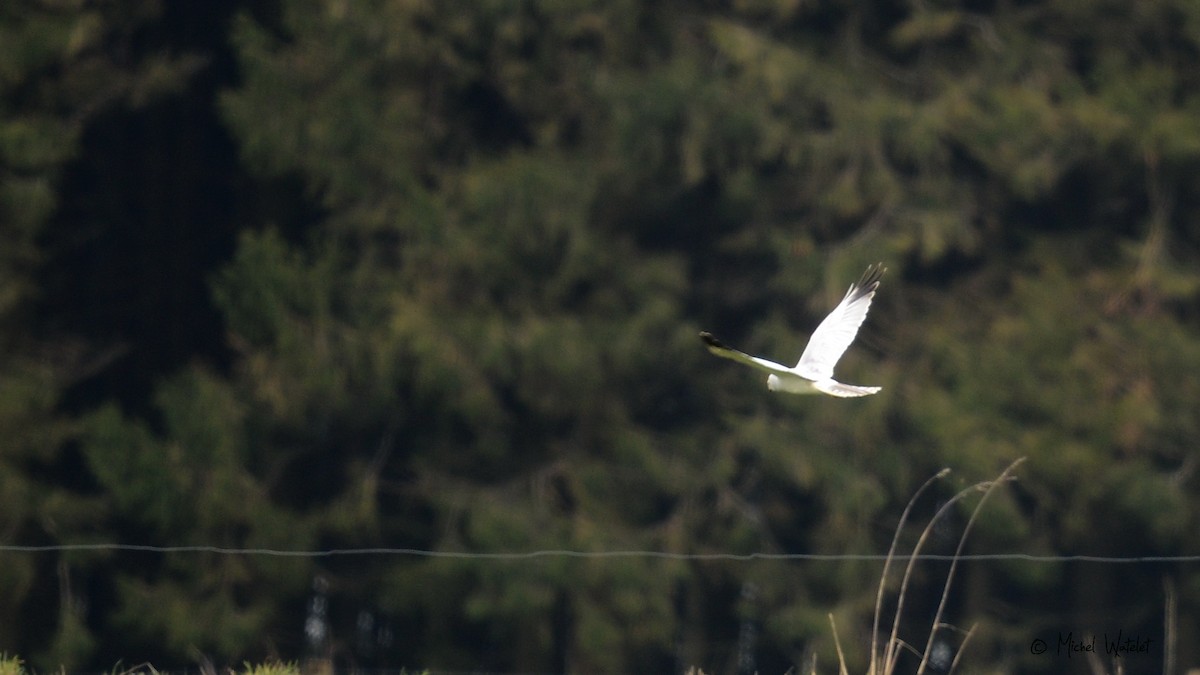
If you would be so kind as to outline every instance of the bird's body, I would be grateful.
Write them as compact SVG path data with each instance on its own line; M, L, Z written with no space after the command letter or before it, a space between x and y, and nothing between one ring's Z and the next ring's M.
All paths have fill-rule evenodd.
M877 393L881 387L852 385L837 382L832 378L834 366L852 342L865 318L885 268L878 264L869 267L857 284L851 285L841 302L822 322L815 331L795 367L789 367L735 350L725 345L708 332L699 333L712 354L736 361L768 373L767 384L770 390L797 394L822 393L839 397L858 397Z

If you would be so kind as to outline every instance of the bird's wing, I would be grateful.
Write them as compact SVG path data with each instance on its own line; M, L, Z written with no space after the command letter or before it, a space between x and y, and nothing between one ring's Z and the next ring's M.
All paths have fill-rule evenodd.
M855 338L859 328L865 319L881 277L885 269L880 263L868 267L859 282L851 286L841 302L822 322L814 332L796 366L796 373L813 380L826 380L832 377L835 365Z
M790 373L792 370L781 364L757 357L752 356L733 349L725 345L708 332L701 332L700 336L711 353L718 356L736 361L765 372L780 374Z
M882 387L874 386L868 386L850 385L830 380L814 381L812 386L819 391L836 397L845 398L861 397L878 393Z

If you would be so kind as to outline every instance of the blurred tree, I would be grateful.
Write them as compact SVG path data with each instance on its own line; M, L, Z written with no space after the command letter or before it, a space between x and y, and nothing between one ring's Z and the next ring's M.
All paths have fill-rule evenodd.
M396 513L424 514L425 525L407 534L437 547L471 550L652 545L691 549L862 551L887 541L886 522L920 480L946 462L985 478L1014 456L1062 446L1066 420L1093 412L1068 391L1099 386L1111 351L1135 350L1143 329L1130 328L1106 347L1080 324L1052 321L1069 307L1020 290L1057 287L1043 269L1063 269L1079 301L1087 263L1112 299L1190 302L1195 276L1165 257L1169 242L1195 242L1178 205L1191 200L1189 141L1163 148L1164 132L1193 136L1187 87L1195 54L1184 7L1082 13L1070 2L980 10L745 3L730 8L676 12L642 6L499 4L447 15L439 8L380 2L367 7L287 5L275 27L237 26L247 83L224 100L250 160L268 172L300 172L328 223L305 241L245 240L326 279L302 294L280 281L282 313L253 303L237 310L256 327L267 315L310 327L305 334L234 327L265 401L289 392L279 420L371 420L362 411L388 410L361 439L337 447L359 456L372 489L395 491L401 511L378 498L365 516L384 540ZM697 663L720 658L720 618L733 611L742 572L659 571L688 590L640 590L675 607L624 614L612 564L597 578L559 564L531 576L526 568L435 562L395 575L387 611L437 617L418 642L457 667L620 669L655 653ZM874 319L892 329L881 370L889 392L852 410L834 401L745 400L744 373L717 370L721 383L697 388L690 316L733 329L749 348L775 354L801 349L796 328L813 323L869 256L905 261L911 296L892 278ZM862 617L874 568L841 565L786 574L764 567L756 577L769 645L783 668L808 644L831 653L824 617L832 601ZM1137 397L1116 398L1114 433L1072 439L1086 454L1077 470L1097 476L1126 443L1147 443L1162 418ZM1009 501L979 534L1013 545L1051 514ZM1156 446L1157 461L1129 464L1132 480L1163 496L1184 465L1179 450ZM1174 549L1192 516L1179 511L1144 547ZM1121 57L1102 56L1106 43L1085 37L1131 30L1138 48ZM640 618L662 629L640 647L613 626ZM1138 499L1122 527L1141 532L1157 507ZM1136 195L1124 203L1085 201L1081 186ZM442 638L458 628L480 637L473 654ZM1069 495L1048 476L1031 478L1031 494ZM1095 498L1111 503L1126 483L1095 481ZM459 596L449 603L414 589L445 588L453 578ZM226 305L244 302L247 284L222 286ZM968 351L980 339L1002 352L985 361ZM1159 364L1163 373L1191 362L1187 349ZM1074 360L1082 380L1058 377L1060 359ZM1133 258L1105 252L1121 239L1133 242ZM1090 502L1079 494L1062 513L1087 514ZM1181 339L1196 330L1162 314ZM359 362L366 386L346 389ZM353 493L354 472L330 496ZM1151 89L1133 99L1124 78ZM695 610L699 597L727 599ZM993 329L1026 336L1006 343ZM571 631L553 629L565 611ZM1083 524L1060 526L1085 538Z
M193 68L186 60L160 56L133 63L122 53L134 35L157 12L154 2L115 7L20 0L0 10L0 245L0 437L0 528L5 542L52 543L74 540L78 534L99 527L105 513L105 499L94 494L71 449L76 426L59 410L65 389L106 361L103 348L56 331L35 328L43 292L36 274L47 258L43 246L48 224L64 201L59 191L64 167L78 155L81 134L90 122L115 106L149 99L182 79ZM72 669L86 663L96 646L87 615L86 580L79 577L88 557L49 555L7 557L0 570L0 646L19 646L39 667Z
M1197 364L1197 160L1200 147L1196 86L1200 15L1188 2L862 3L761 0L703 4L487 2L455 7L395 0L280 2L268 12L240 14L229 28L241 71L219 105L258 187L232 259L210 283L232 355L229 372L197 364L156 380L147 411L102 405L81 421L90 483L63 494L40 489L38 452L53 453L72 429L55 416L56 391L33 387L41 372L8 304L16 348L1 421L22 441L7 450L0 524L14 537L58 540L57 530L30 524L34 513L56 513L72 534L94 524L141 543L290 547L397 546L480 553L545 549L856 553L882 551L911 490L944 465L963 475L945 490L990 477L1017 456L1030 456L1020 487L989 504L972 538L975 550L1154 555L1195 552L1194 384L1181 377ZM655 558L417 559L363 558L281 559L203 555L87 560L92 578L110 579L90 619L71 590L72 559L49 582L28 557L7 573L0 610L14 613L48 585L63 589L57 643L37 648L68 664L94 653L93 634L120 649L182 662L198 651L224 659L319 648L354 664L524 671L659 671L690 666L782 672L812 654L835 659L827 613L861 646L873 604L877 564L691 564ZM1010 606L973 640L971 658L1029 673L1056 663L1015 660L1005 649L1074 607L1081 628L1115 614L1157 621L1155 597L1145 593L1108 604L1118 571L1010 564L966 569L951 622L970 622L999 594ZM758 379L708 359L694 335L701 324L749 350L787 359L867 261L893 266L861 338L842 366L847 380L884 384L882 394L859 402L769 396ZM52 181L17 213L0 292L19 309L37 253L35 231L56 199ZM53 172L72 149L14 107L3 162L38 161L2 185ZM30 96L77 69L64 45L10 98L56 119ZM913 592L904 638L919 644L941 580L930 566ZM98 9L29 7L28 16L81 17L100 45L121 44ZM317 578L329 639L304 641L302 614ZM1126 567L1121 580L1143 590L1184 571ZM182 73L187 64L169 58L122 80ZM1180 615L1196 616L1196 587L1180 584ZM952 548L957 515L939 533L934 547ZM2 14L4 25L33 31L24 15ZM852 669L865 669L866 649L852 650Z
M112 520L118 532L136 532L140 543L179 546L297 550L315 546L312 528L272 500L268 487L252 470L260 465L251 409L238 400L226 382L202 371L189 371L162 385L157 402L164 419L161 435L125 418L111 405L87 419L86 457L101 487L111 496ZM143 556L136 564L109 570L120 594L109 624L122 638L110 634L108 648L121 647L172 659L197 651L225 656L249 653L262 647L262 636L301 623L279 599L300 596L311 584L310 566L263 556L241 557L211 553L168 556L153 563ZM293 640L292 651L301 647Z
M244 239L237 259L216 286L255 401L271 413L261 450L291 479L277 487L307 509L324 502L325 536L343 544L428 546L451 550L677 548L680 524L668 517L709 454L694 440L665 448L663 433L688 426L702 400L679 379L703 356L694 350L694 328L680 314L687 273L677 256L644 252L630 235L593 226L608 166L588 158L598 141L593 69L606 67L606 28L618 9L482 5L466 13L385 2L326 11L290 3L274 32L245 21L238 26L248 86L229 93L224 105L251 161L269 172L301 171L314 198L330 212L327 224L303 241L287 242L272 234ZM625 668L638 653L661 665L675 630L672 603L678 565L633 560L594 564L450 564L439 560L340 570L326 567L349 598L376 613L427 617L406 631L402 653L459 667L572 670ZM312 462L330 463L331 471L311 472ZM464 645L459 632L477 636L476 645ZM273 123L259 124L269 108Z

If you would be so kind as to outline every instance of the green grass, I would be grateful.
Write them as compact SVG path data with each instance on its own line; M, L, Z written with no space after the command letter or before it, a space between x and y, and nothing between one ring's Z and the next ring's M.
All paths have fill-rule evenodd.
M23 661L19 657L13 656L9 656L6 654L0 654L0 675L21 675L25 673Z
M302 670L294 663L288 663L276 662L270 663L253 665L248 663L244 663L241 675L300 675Z
M276 661L258 664L244 663L240 669L230 669L223 671L211 670L212 675L303 675L304 671L296 662L280 662ZM4 653L0 653L0 675L30 675L30 671L26 671L24 662L21 658ZM131 667L125 667L118 663L109 671L110 675L164 675L150 664L142 664ZM428 671L416 671L412 675L428 675Z

